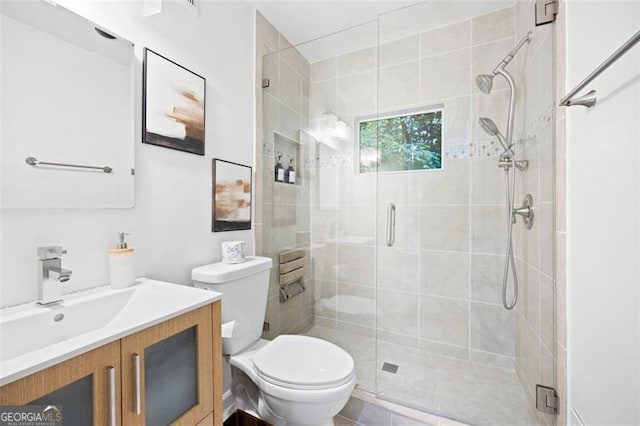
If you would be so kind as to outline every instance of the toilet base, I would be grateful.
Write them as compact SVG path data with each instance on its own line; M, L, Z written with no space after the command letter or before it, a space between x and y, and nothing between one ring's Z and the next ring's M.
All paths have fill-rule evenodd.
M305 418L293 418L288 420L274 413L274 411L282 410L289 411L293 408L290 402L285 403L286 407L280 406L278 399L265 394L259 390L257 386L245 373L232 366L232 379L231 388L236 408L251 414L275 426L334 426L335 424L332 417L328 418L322 418L322 414L327 412L325 404L321 413L312 413L314 407L306 406L304 410L300 410L301 415ZM341 409L344 404L338 402L337 412Z

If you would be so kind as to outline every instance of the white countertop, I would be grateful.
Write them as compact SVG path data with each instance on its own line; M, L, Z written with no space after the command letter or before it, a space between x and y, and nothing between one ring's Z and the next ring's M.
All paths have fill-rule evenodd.
M0 386L24 377L126 336L221 299L222 293L148 279L139 279L134 286L123 289L112 289L108 285L63 296L64 303L51 307L39 307L33 302L0 310ZM65 318L55 321L61 314Z

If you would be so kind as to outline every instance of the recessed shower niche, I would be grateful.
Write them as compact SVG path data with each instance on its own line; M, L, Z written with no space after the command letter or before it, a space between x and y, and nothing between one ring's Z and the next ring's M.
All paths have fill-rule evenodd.
M274 132L274 182L292 185L300 185L299 175L300 153L300 142L277 132Z

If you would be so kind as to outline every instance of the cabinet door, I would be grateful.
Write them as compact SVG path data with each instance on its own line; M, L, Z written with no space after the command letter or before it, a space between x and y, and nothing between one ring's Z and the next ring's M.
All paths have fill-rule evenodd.
M116 341L6 385L0 389L0 405L23 405L30 404L62 406L62 419L64 424L73 425L105 425L114 426L121 423L120 376L120 342Z
M193 426L208 415L213 409L212 356L212 306L208 305L121 339L122 349L123 421L125 425L142 425L153 426L173 424Z

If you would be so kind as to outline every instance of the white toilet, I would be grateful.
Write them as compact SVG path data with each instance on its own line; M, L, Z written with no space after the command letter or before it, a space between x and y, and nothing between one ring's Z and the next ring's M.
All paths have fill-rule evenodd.
M350 355L338 346L320 339L296 335L281 335L270 341L260 338L264 322L272 261L269 257L247 257L243 263L235 264L216 263L192 269L192 279L196 287L222 292L222 348L232 368L232 391L237 408L254 414L274 425L333 425L333 417L345 406L355 385L354 361Z

